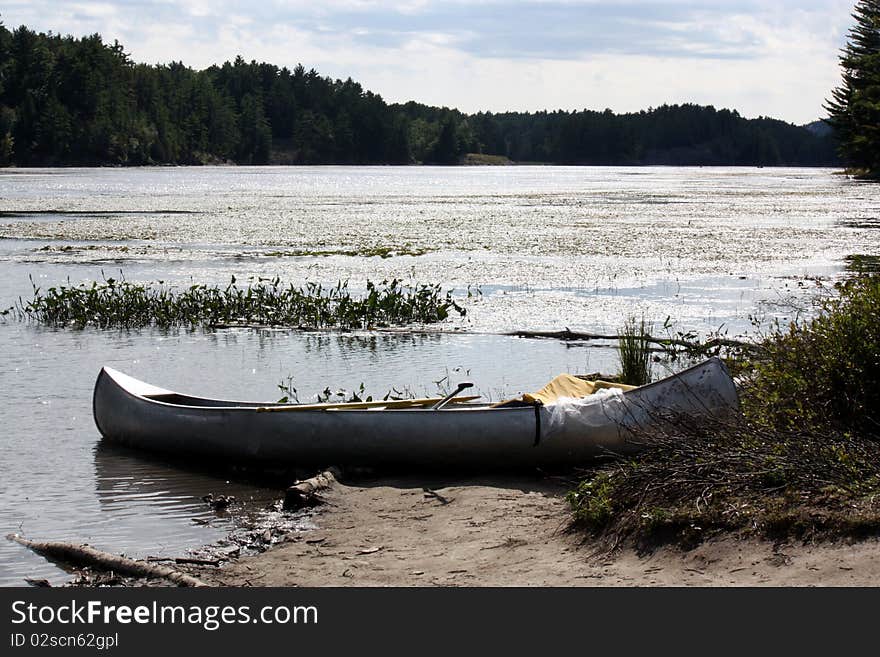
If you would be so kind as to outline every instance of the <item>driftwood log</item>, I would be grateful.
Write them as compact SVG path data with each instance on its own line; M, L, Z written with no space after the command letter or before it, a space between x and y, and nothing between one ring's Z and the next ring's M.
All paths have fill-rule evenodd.
M330 487L337 482L341 475L339 468L332 467L314 477L296 482L285 491L284 504L284 510L296 510L317 505L321 503L317 493Z
M26 539L17 534L8 534L7 539L16 542L49 559L78 567L92 567L124 575L154 579L163 579L178 585L188 587L204 587L208 585L191 575L164 566L135 560L101 551L86 545L78 545L74 543L50 541L45 542Z
M712 338L703 343L673 338L664 338L652 336L644 336L647 342L664 346L676 346L694 349L708 350L714 348L721 347L738 348L757 351L761 350L761 345L753 342L723 338ZM622 336L575 332L566 329L561 331L518 331L507 333L506 336L535 339L554 339L564 341L588 341L592 340L615 341L621 340Z

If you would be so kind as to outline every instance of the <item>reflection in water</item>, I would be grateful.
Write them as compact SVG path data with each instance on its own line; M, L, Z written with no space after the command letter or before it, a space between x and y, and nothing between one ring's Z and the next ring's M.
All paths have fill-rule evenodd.
M100 441L95 447L94 454L96 493L102 511L119 517L140 516L146 509L159 520L169 517L210 521L220 529L229 519L229 515L217 516L201 498L210 493L214 495L235 496L237 501L248 503L267 503L280 495L280 489L250 481L239 475L197 466L191 463L169 461L129 450Z
M53 528L30 523L28 527L40 533L34 537L88 542L96 547L138 558L150 556L178 557L188 549L215 542L225 537L247 518L281 497L281 487L269 487L219 473L161 461L98 442L94 449L94 485L98 508L77 508L84 500L80 493L75 500L67 500L71 525L64 530L57 521ZM57 585L68 579L64 573L49 562L26 550L12 546L0 575L0 585L22 585L24 577L45 577ZM201 499L209 493L235 496L237 504L222 512L216 512Z
M839 224L847 228L862 230L880 229L880 217L863 217L859 218L850 218L839 221Z
M502 171L399 167L270 168L259 172L211 167L113 171L100 169L0 172L7 212L40 217L61 207L76 215L58 215L50 223L0 217L0 287L0 306L29 291L27 273L45 286L100 278L102 267L116 277L117 265L130 280L226 284L234 273L242 281L261 276L293 282L350 280L353 291L368 280L395 278L440 284L464 296L469 286L479 286L487 293L478 301L464 300L470 314L460 327L492 332L563 328L598 332L634 313L661 325L669 314L687 330L714 330L722 320L729 328L748 316L750 298L771 295L780 276L836 274L846 254L875 252L879 191L820 169L648 168L519 167ZM750 282L743 303L727 312L715 302L745 276ZM650 288L665 281L691 288L688 295L653 295ZM341 255L370 252L378 248L425 255L382 258ZM633 290L632 294L604 294L614 290Z
M872 273L876 273L880 272L880 255L855 255L847 256L846 261L846 266L847 270L853 272Z

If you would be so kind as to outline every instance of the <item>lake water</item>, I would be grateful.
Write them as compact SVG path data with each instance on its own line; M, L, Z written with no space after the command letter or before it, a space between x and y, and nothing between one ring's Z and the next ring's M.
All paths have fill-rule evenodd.
M492 400L540 386L558 372L614 371L616 355L609 346L522 340L500 335L520 328L614 332L629 315L643 316L660 328L669 317L676 330L747 332L751 317L788 317L810 292L809 276L832 280L843 275L849 255L879 255L880 187L856 183L829 170L539 167L449 168L412 167L208 168L0 170L0 309L31 293L30 277L41 287L123 274L127 280L214 283L278 276L290 282L349 280L353 289L390 277L453 287L468 310L467 318L448 321L443 334L379 335L255 330L183 331L68 331L0 319L0 529L37 539L86 541L100 548L140 556L172 556L221 538L237 524L236 513L217 515L199 499L210 491L252 500L248 514L279 495L279 490L150 460L102 447L91 416L91 389L100 366L107 364L163 387L213 396L261 400L277 399L288 376L305 402L325 388L365 386L376 395L394 388L429 394L465 377L476 382L479 393ZM24 577L66 578L58 569L14 544L0 541L0 585L20 585Z

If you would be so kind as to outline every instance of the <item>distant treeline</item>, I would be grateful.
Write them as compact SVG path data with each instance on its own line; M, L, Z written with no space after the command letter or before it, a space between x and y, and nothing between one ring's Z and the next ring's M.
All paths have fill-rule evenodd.
M231 162L242 164L359 164L460 163L467 152L504 157L517 162L611 165L659 164L682 165L833 165L838 163L831 134L765 118L746 120L733 111L691 105L669 106L622 116L606 111L464 114L459 111L414 103L389 104L354 81L333 80L299 66L292 70L241 59L198 72L179 63L151 66L132 62L118 42L108 46L98 34L79 39L35 32L23 27L10 31L0 24L0 165L126 165Z

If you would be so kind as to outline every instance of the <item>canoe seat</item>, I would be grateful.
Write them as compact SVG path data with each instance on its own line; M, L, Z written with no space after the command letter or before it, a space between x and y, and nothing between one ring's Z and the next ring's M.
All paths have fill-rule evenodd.
M537 392L523 394L519 397L496 404L495 407L531 406L539 403L543 405L551 405L561 398L573 398L578 399L592 395L598 390L611 388L623 390L624 392L634 389L634 386L603 381L588 381L569 374L560 374Z

